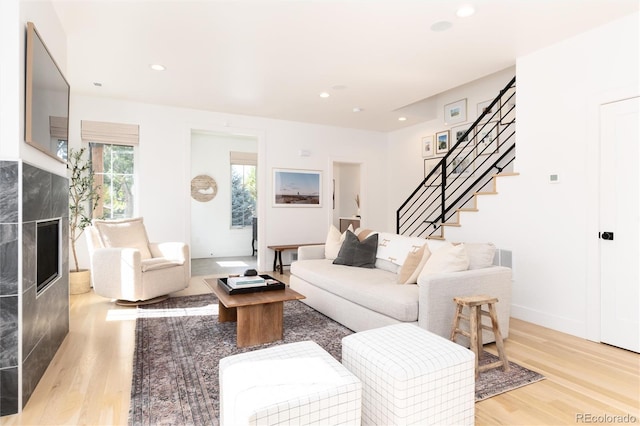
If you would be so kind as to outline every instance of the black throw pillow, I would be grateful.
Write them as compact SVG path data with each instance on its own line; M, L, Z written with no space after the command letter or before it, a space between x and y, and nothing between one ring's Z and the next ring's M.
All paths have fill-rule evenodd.
M376 257L378 242L378 235L377 233L370 236L361 242L353 232L347 230L345 239L341 247L337 257L332 263L335 264L367 268L375 268Z

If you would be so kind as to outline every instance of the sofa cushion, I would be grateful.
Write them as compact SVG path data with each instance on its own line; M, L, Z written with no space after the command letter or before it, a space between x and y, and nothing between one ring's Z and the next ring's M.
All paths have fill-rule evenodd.
M387 260L401 267L409 253L414 251L427 243L426 239L415 237L411 237L383 232L380 232L378 239L378 249L376 257L379 259Z
M333 262L335 264L343 265L366 268L374 268L375 266L376 255L378 240L378 235L376 234L367 237L364 241L360 241L356 235L347 229L345 239L336 258Z
M431 274L438 273L457 272L467 270L469 265L469 261L464 244L454 245L449 242L433 252L427 261L421 273L422 274Z
M416 284L419 275L427 261L431 255L431 253L426 243L425 245L409 253L404 263L398 273L398 277L397 282L400 284Z
M400 285L396 283L397 278L396 274L376 268L372 269L362 268L354 268L342 265L334 265L330 259L313 259L294 262L291 267L291 274L320 288L366 308L400 321L417 321L418 315L418 286Z
M142 218L132 218L134 219L110 220L93 220L93 224L98 230L100 238L104 247L111 248L130 248L139 250L141 255L141 259L148 259L153 258L149 249L149 242Z

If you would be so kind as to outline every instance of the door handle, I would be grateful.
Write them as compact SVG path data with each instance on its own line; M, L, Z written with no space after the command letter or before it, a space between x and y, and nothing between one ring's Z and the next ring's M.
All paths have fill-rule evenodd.
M614 240L614 233L612 232L601 232L603 233L599 233L599 238L603 239L604 240Z

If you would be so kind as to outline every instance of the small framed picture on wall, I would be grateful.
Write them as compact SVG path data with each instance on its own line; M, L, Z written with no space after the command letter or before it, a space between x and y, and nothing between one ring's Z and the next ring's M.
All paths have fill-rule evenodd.
M440 163L442 159L441 157L436 157L432 158L424 159L424 175L425 179L429 177L429 179L424 182L424 187L437 186L441 184L441 168Z
M498 122L489 122L477 130L476 137L476 145L477 155L490 155L498 152Z
M497 115L496 112L499 105L494 105L490 108L492 100L488 100L477 104L477 116L480 117L486 112L486 114L480 122L486 122L492 119Z
M436 154L443 154L449 151L449 130L445 130L447 131L443 131L436 133Z
M445 105L444 110L444 118L445 124L452 124L463 123L467 120L466 117L467 115L466 108L467 98Z
M463 138L469 129L470 125L464 125L460 126L454 127L451 130L451 149L460 141L459 147L464 148L471 148L474 146L471 144L469 144L469 139L470 140L472 136L472 131Z
M431 157L433 157L435 154L434 140L433 135L429 135L422 138L422 157L426 158Z

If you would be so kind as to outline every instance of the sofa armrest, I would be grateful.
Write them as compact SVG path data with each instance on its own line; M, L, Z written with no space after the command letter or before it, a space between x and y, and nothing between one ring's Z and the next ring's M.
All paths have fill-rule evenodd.
M434 332L442 337L449 338L456 306L453 301L454 297L477 295L486 295L499 298L496 306L501 332L505 339L508 335L512 285L510 268L498 266L450 273L434 274L423 274L418 278L419 294L419 301L418 322L420 326Z
M324 251L326 245L322 244L320 245L316 245L302 246L298 248L298 260L323 259L325 258Z

